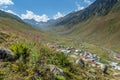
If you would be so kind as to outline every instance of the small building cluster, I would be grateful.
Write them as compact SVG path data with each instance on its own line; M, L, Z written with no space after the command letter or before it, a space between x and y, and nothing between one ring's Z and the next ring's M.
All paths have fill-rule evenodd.
M78 62L78 61L82 59L84 61L90 64L91 64L92 67L100 67L98 68L103 69L105 65L99 61L102 59L97 55L89 52L83 52L85 53L80 53L79 58L76 62L77 64Z
M107 61L109 62L109 64L105 64L101 62L101 60L102 58L96 54L89 52L84 51L79 49L76 49L72 47L68 47L61 45L53 45L47 44L50 48L55 49L56 49L56 51L62 52L70 56L70 57L75 59L76 61L74 62L79 63L80 60L83 60L85 62L90 63L92 67L100 67L98 68L102 69L106 66L104 65L111 66L116 70L120 70L120 67L118 63L114 62ZM120 60L120 56L118 53L116 56L117 57L115 58Z
M120 67L118 63L114 62L110 62L109 65L113 67L114 69L119 70L120 70Z

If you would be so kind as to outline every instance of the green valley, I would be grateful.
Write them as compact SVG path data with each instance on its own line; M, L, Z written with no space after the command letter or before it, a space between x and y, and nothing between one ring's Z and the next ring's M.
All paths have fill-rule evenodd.
M75 11L63 17L45 22L40 22L38 23L33 20L26 19L26 20L19 18L20 16L15 15L2 10L0 10L0 80L119 80L120 78L120 26L119 28L120 22L120 14L119 16L120 10L120 1L118 0L97 0L94 2L86 8L81 10ZM37 18L39 18L38 15Z

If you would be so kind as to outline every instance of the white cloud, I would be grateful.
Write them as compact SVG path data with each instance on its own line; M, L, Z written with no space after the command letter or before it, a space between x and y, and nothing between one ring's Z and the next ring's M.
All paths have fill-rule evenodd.
M13 5L14 4L12 0L0 0L0 5Z
M92 1L88 0L85 0L83 1L89 5L92 4Z
M53 16L53 19L57 19L63 17L65 15L61 14L63 13L57 12L57 14Z
M78 11L83 9L86 8L82 6L76 2L77 10L75 11Z
M0 9L4 9L8 8L8 5L13 5L15 3L11 0L0 0Z
M21 18L24 19L33 19L38 22L46 22L50 19L49 18L48 16L44 14L40 16L41 15L37 15L35 14L31 11L27 10L26 13L27 14L21 14Z

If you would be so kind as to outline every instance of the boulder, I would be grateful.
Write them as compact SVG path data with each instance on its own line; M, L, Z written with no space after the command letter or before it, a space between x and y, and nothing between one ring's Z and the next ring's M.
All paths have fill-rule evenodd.
M55 75L59 75L63 76L64 75L63 70L59 68L54 65L50 65L48 66L49 68L51 73L53 73Z
M9 61L13 60L14 55L12 51L6 48L2 47L0 47L0 60L5 61Z

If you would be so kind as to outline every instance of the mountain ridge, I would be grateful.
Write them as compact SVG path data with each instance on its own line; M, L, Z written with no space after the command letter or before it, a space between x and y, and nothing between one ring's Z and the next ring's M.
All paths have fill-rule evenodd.
M0 17L7 18L15 19L16 20L23 23L25 22L19 17L18 16L11 13L10 13L0 10Z
M63 18L62 17L61 21L54 25L57 26L64 25L68 26L72 26L79 23L80 22L82 22L88 19L93 16L102 16L107 15L112 8L119 0L96 0L96 1L86 8L82 10L72 13L71 13L67 15Z
M26 22L29 24L39 27L43 26L43 28L46 27L44 28L54 27L61 26L65 26L69 27L67 26L71 27L81 22L85 21L94 16L104 16L108 14L114 5L118 2L120 1L118 0L96 0L95 2L90 5L86 8L82 10L78 11L75 11L70 13L63 17L56 20L50 20L47 22L42 23L44 22L38 22L40 23L36 22L37 23L40 25L36 25L34 21L32 24L31 21L32 20L28 20L26 21L25 19L25 23Z

